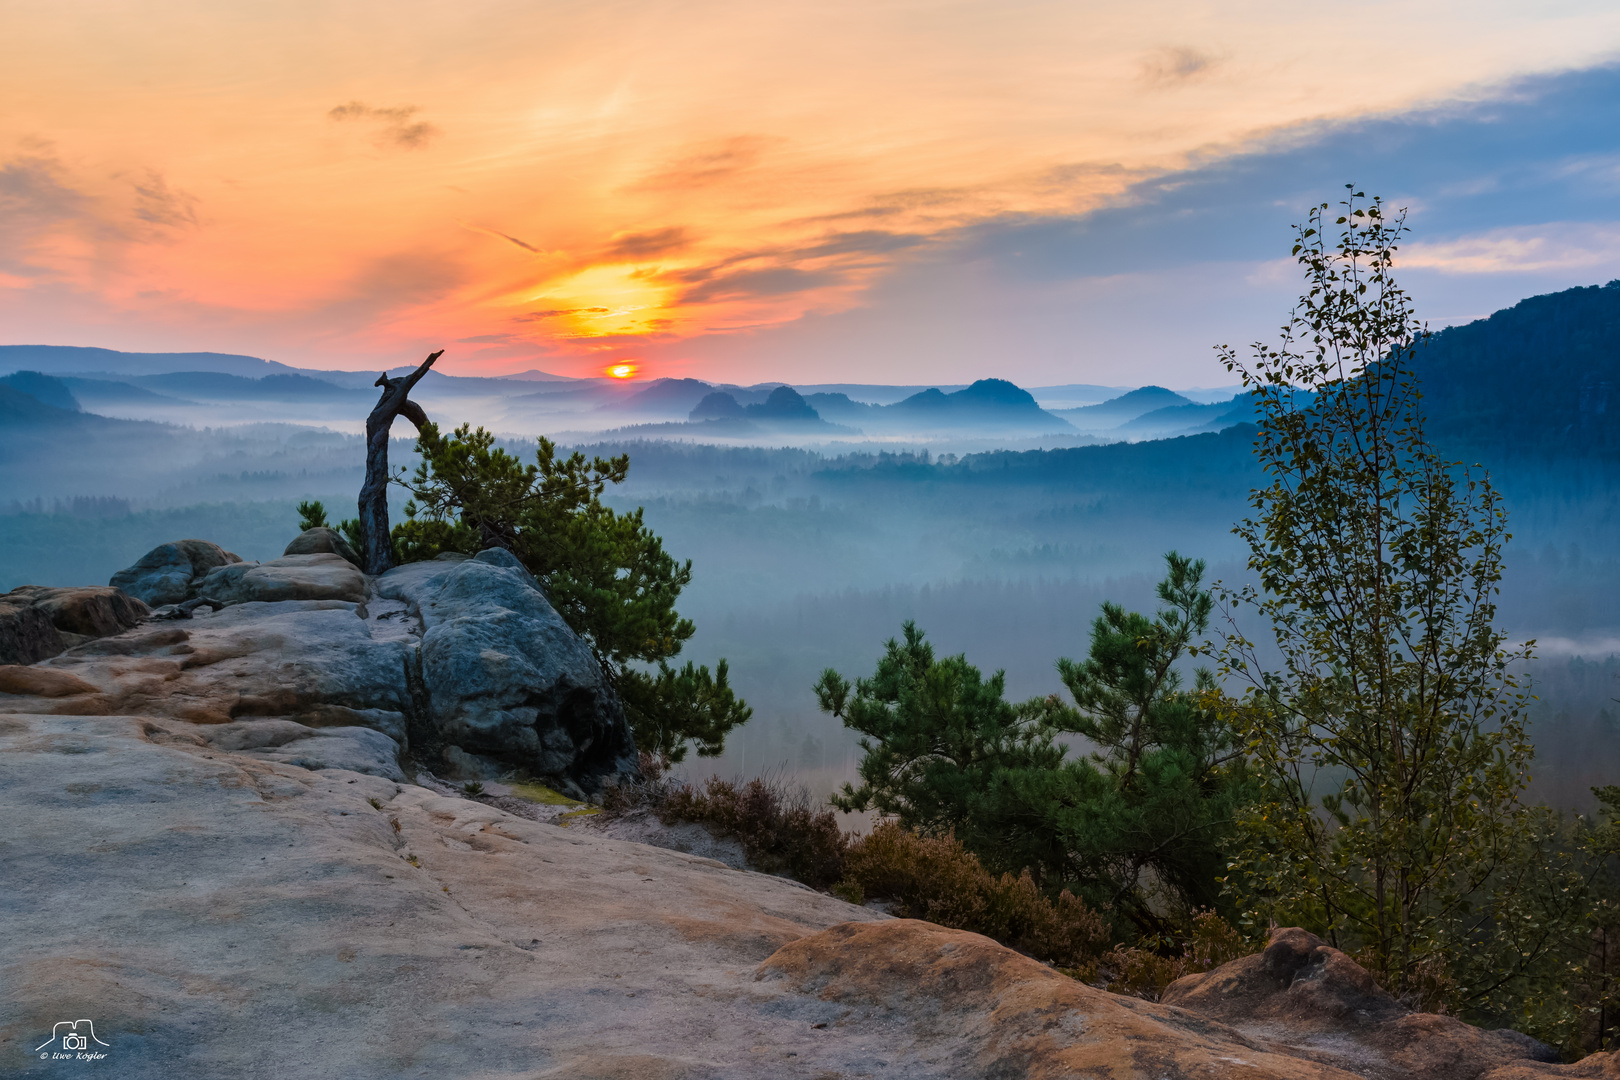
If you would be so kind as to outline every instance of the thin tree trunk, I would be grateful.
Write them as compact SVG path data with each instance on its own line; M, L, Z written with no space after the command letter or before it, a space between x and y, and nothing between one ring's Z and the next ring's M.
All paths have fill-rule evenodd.
M366 427L367 443L366 476L359 497L359 520L362 544L361 556L366 573L379 576L394 565L387 503L388 467L388 444L391 425L396 416L403 415L420 430L428 421L421 407L408 399L409 392L444 352L440 350L433 353L409 376L390 379L384 372L374 385L384 387L380 400L368 416Z

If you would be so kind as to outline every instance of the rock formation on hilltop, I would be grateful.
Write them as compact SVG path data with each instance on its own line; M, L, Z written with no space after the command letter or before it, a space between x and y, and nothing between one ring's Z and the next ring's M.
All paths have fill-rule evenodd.
M635 770L635 746L619 700L591 651L550 605L538 583L511 554L500 549L402 566L374 579L362 574L331 530L313 528L288 545L291 554L263 563L245 562L209 543L194 540L162 545L113 579L162 603L154 613L119 590L20 590L0 599L0 662L0 689L35 701L25 707L55 714L162 716L231 728L207 733L224 747L318 768L327 765L378 775L401 776L398 758L407 751L438 774L472 781L521 771L580 798ZM66 607L43 594L72 593L81 620L94 595L104 607L115 597L123 604L102 632L113 633L154 618L131 632L100 640L57 630L49 612Z

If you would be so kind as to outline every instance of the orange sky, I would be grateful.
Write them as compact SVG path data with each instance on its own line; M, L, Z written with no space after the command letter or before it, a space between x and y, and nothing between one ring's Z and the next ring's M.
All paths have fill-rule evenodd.
M524 2L19 2L0 3L6 57L0 87L0 340L151 350L205 349L246 353L306 366L357 368L410 361L442 345L450 373L498 373L536 367L577 376L632 361L642 372L740 380L913 379L926 360L898 355L890 372L828 358L780 371L768 356L771 334L871 303L873 286L961 226L1021 214L1078 212L1107 202L1143 176L1251 145L1284 126L1478 93L1514 75L1595 63L1620 47L1620 9L1611 3L1373 3L1354 8L1281 2L992 3ZM706 344L739 337L760 342L760 354Z

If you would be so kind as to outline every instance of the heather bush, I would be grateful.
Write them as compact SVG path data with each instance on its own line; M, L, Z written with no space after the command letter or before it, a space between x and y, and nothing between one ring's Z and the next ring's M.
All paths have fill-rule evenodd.
M852 842L844 858L844 876L837 891L848 899L881 899L894 901L898 914L982 934L1039 959L1074 968L1095 960L1109 942L1109 923L1066 890L1053 899L1042 893L1027 870L1020 874L993 875L952 835L936 838L922 837L892 822L879 824L870 835Z
M848 842L833 810L816 808L806 792L789 790L779 783L755 779L740 786L712 776L701 789L688 785L675 786L664 793L654 810L667 825L683 821L704 823L717 835L738 839L750 863L758 869L790 877L816 888L827 888L840 878Z

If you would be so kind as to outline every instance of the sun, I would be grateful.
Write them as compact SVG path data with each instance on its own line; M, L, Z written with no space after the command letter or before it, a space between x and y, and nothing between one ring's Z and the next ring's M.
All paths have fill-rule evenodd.
M633 377L639 369L636 364L620 362L605 368L605 373L609 376L616 379L628 379Z

